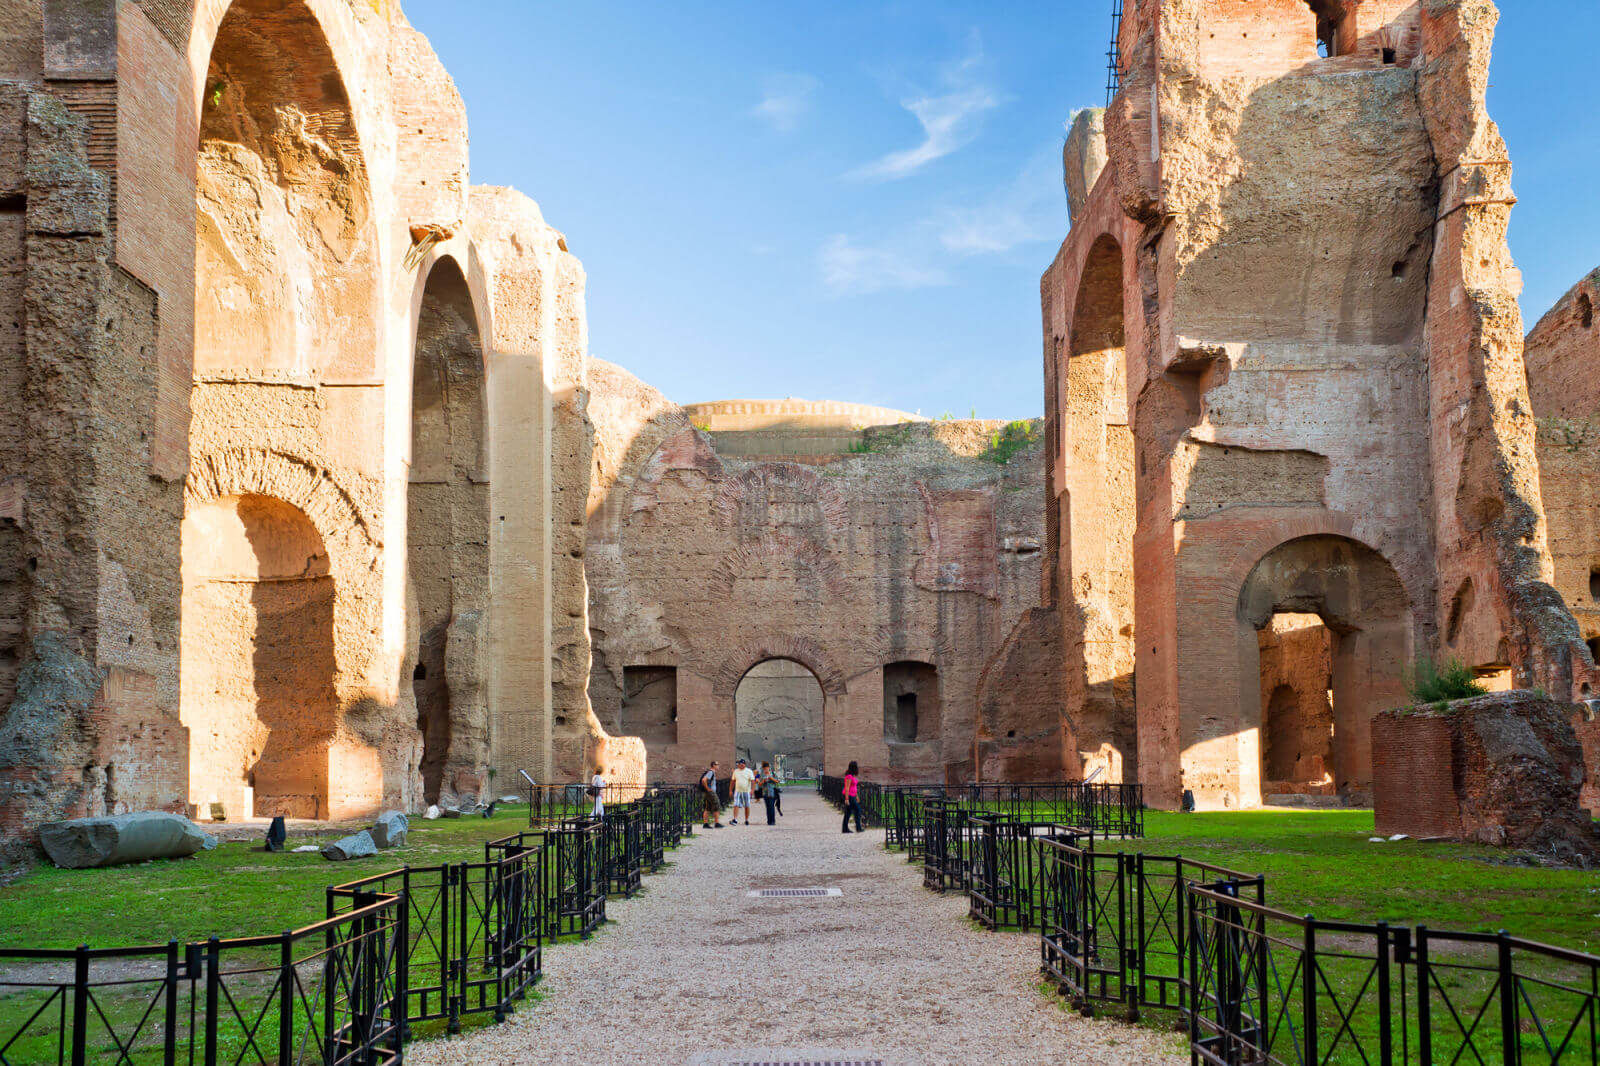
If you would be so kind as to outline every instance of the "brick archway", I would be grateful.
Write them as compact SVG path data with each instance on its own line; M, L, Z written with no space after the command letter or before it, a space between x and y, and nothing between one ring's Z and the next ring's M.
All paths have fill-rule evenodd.
M812 672L828 697L842 696L846 691L846 681L841 671L830 662L820 645L806 638L787 635L775 635L747 642L731 650L712 676L713 694L731 700L735 694L740 680L755 666L764 661L775 659L785 659L797 662Z

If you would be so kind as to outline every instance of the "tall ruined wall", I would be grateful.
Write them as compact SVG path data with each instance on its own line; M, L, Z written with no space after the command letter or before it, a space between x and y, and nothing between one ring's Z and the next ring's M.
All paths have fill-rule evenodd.
M1526 371L1529 395L1538 428L1537 449L1541 492L1553 567L1552 583L1577 622L1592 655L1600 649L1600 371L1600 326L1595 323L1595 302L1600 299L1600 270L1587 275L1544 314L1526 338Z
M646 733L652 779L687 779L713 758L727 762L735 752L737 691L748 670L765 660L789 659L814 676L823 693L823 765L856 761L886 779L927 780L972 773L978 678L986 662L1038 596L1042 515L1036 488L1041 451L1025 447L1006 463L991 462L996 423L905 423L866 430L852 453L793 457L751 454L753 442L741 438L724 454L720 435L694 429L680 409L617 369L597 363L590 381L598 477L592 494L587 554L594 661L589 693L599 721L621 728L636 711L623 706L633 692L661 692L661 670L673 670L676 714ZM788 428L809 440L817 431L801 426ZM774 438L761 445L774 453L785 443Z
M1511 203L1504 149L1482 106L1494 12L1487 0L1358 0L1317 10L1302 0L1139 0L1126 8L1120 31L1122 87L1103 117L1104 153L1093 144L1098 115L1081 115L1068 161L1074 227L1042 284L1052 511L1052 582L1062 613L1066 717L1076 721L1092 703L1099 665L1077 648L1122 573L1135 574L1128 642L1137 683L1137 766L1151 802L1174 806L1185 788L1215 806L1259 802L1266 755L1262 632L1279 612L1318 614L1333 629L1334 775L1341 796L1358 798L1371 778L1366 724L1373 712L1402 699L1405 664L1419 655L1458 654L1483 675L1514 671L1520 683L1575 689L1576 635L1545 582L1544 540L1504 224ZM1107 524L1132 515L1131 550L1098 563ZM1124 462L1104 443L1125 401L1135 454ZM1105 352L1126 376L1099 370ZM1133 493L1117 488L1121 470L1130 471Z
M182 799L184 733L177 720L177 525L181 486L148 476L157 386L153 365L158 307L152 292L114 263L107 182L90 164L90 127L47 93L15 85L0 90L0 228L10 245L0 299L6 305L0 368L5 377L8 433L0 442L0 727L0 840L10 846L47 818L137 807L176 807Z
M1600 326L1595 323L1594 305L1600 296L1600 270L1587 275L1544 314L1526 338L1526 369L1529 395L1537 422L1537 448L1541 496L1547 525L1554 586L1577 625L1590 661L1600 660L1600 373ZM1581 802L1592 811L1600 811L1600 716L1595 682L1578 680L1578 696L1586 700L1573 722L1583 746L1586 776Z
M589 460L581 432L584 323L581 268L529 200L504 189L469 194L465 108L438 59L395 4L330 0L143 0L123 4L19 0L0 28L0 307L10 328L0 329L0 510L0 837L25 840L27 826L64 814L223 802L228 811L333 816L487 789L496 773L552 772L551 662L583 642L582 524ZM556 392L574 416L555 426Z

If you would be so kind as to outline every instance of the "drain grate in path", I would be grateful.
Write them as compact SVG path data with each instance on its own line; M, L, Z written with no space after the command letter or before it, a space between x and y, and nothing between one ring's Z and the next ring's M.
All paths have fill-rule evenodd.
M834 888L808 887L810 888L771 888L748 891L747 896L754 898L813 898L842 896L842 890ZM830 1063L798 1063L794 1066L835 1066Z
M796 1060L785 1059L759 1060L728 1060L725 1066L883 1066L883 1059L839 1059L817 1060L808 1059Z

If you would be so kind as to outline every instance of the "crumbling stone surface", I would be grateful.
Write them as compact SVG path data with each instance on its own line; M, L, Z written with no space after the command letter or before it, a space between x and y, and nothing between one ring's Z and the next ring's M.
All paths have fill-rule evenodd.
M48 823L40 827L39 834L44 852L57 867L76 869L113 866L164 858L185 857L216 846L216 840L185 817L167 812L138 812L125 814Z
M1107 721L1137 720L1134 740L1102 734L1156 805L1172 807L1191 789L1202 806L1250 806L1282 786L1314 790L1321 776L1348 802L1370 789L1367 727L1374 712L1400 701L1408 661L1456 656L1494 682L1581 696L1591 668L1573 620L1553 587L1515 295L1518 281L1504 237L1512 197L1505 147L1484 106L1495 11L1489 0L1355 0L1321 9L1297 0L1141 0L1125 8L1119 31L1121 89L1102 117L1080 114L1065 154L1073 227L1042 283L1051 600L1063 619L1064 715L1081 730L1085 708L1119 684L1133 702ZM1264 675L1283 670L1281 648L1264 638L1277 614L1314 614L1333 631L1329 677L1334 735L1328 756L1275 748L1262 727L1292 704L1305 723L1312 696Z
M857 762L883 780L943 780L948 773L971 775L978 675L1026 609L1038 605L1043 521L1036 490L1041 449L1024 441L1008 461L994 445L1001 423L907 421L879 427L852 426L849 405L818 403L813 416L802 401L732 401L679 409L623 371L596 364L589 380L598 474L590 499L586 564L594 661L588 695L600 723L649 722L643 737L653 780L691 780L710 760L785 754L790 770ZM754 667L776 660L777 677L748 676ZM660 694L671 690L674 706L661 715Z
M1531 692L1520 691L1492 694L1456 702L1443 709L1418 708L1384 712L1373 722L1377 831L1386 835L1399 832L1418 837L1442 836L1531 851L1558 863L1591 866L1600 861L1600 834L1578 800L1584 776L1582 749L1572 729L1570 707Z
M1594 371L1600 363L1600 327L1595 320L1595 306L1600 297L1600 269L1585 276L1539 320L1525 340L1529 396L1537 422L1537 449L1541 497L1546 518L1553 573L1551 582L1577 626L1581 646L1572 647L1578 698L1587 705L1574 716L1574 724L1585 750L1586 777L1582 802L1592 811L1600 811L1600 718L1595 712L1600 709L1600 682L1589 672L1600 655L1600 514L1593 502L1600 497L1600 378Z
M0 713L60 742L0 750L0 839L27 844L41 820L140 808L200 809L356 817L483 788L491 769L550 777L555 693L545 669L585 637L580 557L552 558L580 540L589 455L556 427L556 397L580 418L585 349L582 269L530 200L512 191L469 188L465 110L441 63L395 5L148 0L122 5L20 5L0 39L0 316L19 327L0 334ZM84 705L42 725L24 682L31 662L61 673L49 633L97 679ZM568 491L564 538L549 539L558 482ZM426 650L435 673L419 717L417 675Z

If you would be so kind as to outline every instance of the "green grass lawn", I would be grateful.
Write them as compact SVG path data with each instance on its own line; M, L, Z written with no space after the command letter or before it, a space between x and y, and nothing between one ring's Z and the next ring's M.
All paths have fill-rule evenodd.
M1097 850L1143 851L1149 854L1176 854L1266 877L1266 903L1278 909L1322 919L1427 926L1441 929L1493 932L1504 929L1516 936L1600 954L1600 872L1515 865L1516 853L1484 846L1407 841L1369 843L1375 833L1372 811L1331 811L1261 811L1182 814L1148 811L1144 840L1096 842Z
M412 819L406 845L363 859L331 863L315 853L265 853L260 842L226 842L195 857L92 870L63 870L44 864L0 890L0 949L99 947L198 941L213 935L229 937L277 933L311 924L325 917L325 888L403 866L426 866L484 859L483 843L527 828L527 807L515 807L496 812L494 818ZM353 829L289 839L287 847L330 842Z
M1266 905L1293 917L1266 920L1266 941L1245 938L1249 955L1262 948L1275 1061L1295 1061L1305 982L1303 915L1326 921L1490 934L1505 930L1516 937L1600 955L1600 873L1535 866L1513 851L1472 845L1370 840L1375 835L1372 811L1271 811L1190 814L1148 812L1144 839L1095 841L1094 852L1141 852L1147 856L1180 856L1264 877ZM1592 985L1597 975L1588 965L1514 951L1520 1054L1524 1063L1590 1061L1598 1038L1588 1020L1600 1006ZM1374 933L1324 929L1317 933L1318 1062L1342 1065L1377 1061L1378 1016ZM1496 946L1443 939L1429 942L1438 988L1431 992L1435 1062L1501 1061ZM1132 883L1120 897L1113 862L1095 862L1094 964L1116 970L1121 950L1135 958L1137 920ZM1170 864L1155 864L1146 892L1145 973L1173 979L1186 972L1175 943L1177 913ZM1403 1011L1392 1007L1396 1062L1403 1044L1417 1062L1416 967L1409 959L1397 968L1392 993L1413 1003ZM1145 1009L1144 1022L1164 1029L1180 1021L1175 1012ZM1043 873L1036 868L1019 875L1032 880L1037 895ZM1098 1008L1116 1015L1126 1008L1103 1002ZM1118 929L1127 922L1129 943L1119 944Z
M108 948L272 935L313 925L326 917L327 887L397 870L485 860L484 843L528 828L526 807L512 807L493 816L413 821L406 845L367 858L331 864L316 853L266 853L259 842L227 842L194 857L95 870L60 870L45 864L0 890L0 950ZM314 1039L325 982L339 983L321 954L325 945L350 935L356 923L345 923L333 934L317 932L296 940L294 968L304 990L292 1001L277 994L280 959L278 945L235 945L224 950L217 1038L221 1061L258 1061L273 1044L280 1012L291 1002L295 1039ZM91 1060L112 1061L123 1047L133 1047L137 1062L160 1061L159 1003L162 992L160 959L98 960L90 974L92 1007L87 1012ZM0 955L0 1062L57 1062L60 1031L56 1012L66 1008L54 989L70 979L71 963ZM499 972L485 947L492 884L509 886L526 882L492 880L482 867L475 867L451 890L449 942L456 946L456 986L465 996L463 1026L489 1024ZM407 973L415 1009L425 1002L430 1013L444 1009L436 988L443 979L440 875L436 872L416 879L411 900L411 948ZM180 1056L199 1046L204 1034L182 1028L203 993L204 980L184 980L179 987ZM351 831L348 827L289 840L289 846L325 843ZM441 1033L447 1022L433 1019L413 1025L416 1037ZM340 900L340 912L351 910L350 900Z

